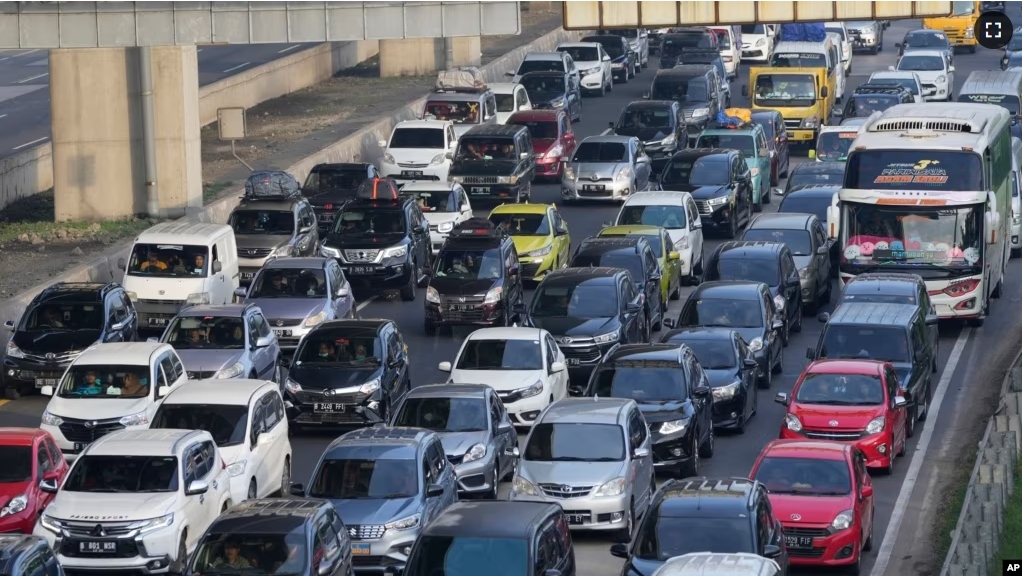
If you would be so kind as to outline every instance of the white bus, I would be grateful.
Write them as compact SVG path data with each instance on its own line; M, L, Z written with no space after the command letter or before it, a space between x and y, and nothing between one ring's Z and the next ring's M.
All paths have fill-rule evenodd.
M896 104L868 122L851 145L843 185L828 210L828 233L842 243L840 270L843 283L859 273L882 271L916 273L925 280L938 317L965 319L980 326L989 312L989 300L1001 296L1010 246L1008 239L1011 220L1011 148L1009 111L996 105L960 103Z

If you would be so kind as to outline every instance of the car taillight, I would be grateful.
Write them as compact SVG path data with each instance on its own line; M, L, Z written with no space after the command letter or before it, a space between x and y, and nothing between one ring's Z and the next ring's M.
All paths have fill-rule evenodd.
M968 293L976 289L980 285L980 280L974 279L970 279L947 287L943 291L944 294L953 297L958 297Z

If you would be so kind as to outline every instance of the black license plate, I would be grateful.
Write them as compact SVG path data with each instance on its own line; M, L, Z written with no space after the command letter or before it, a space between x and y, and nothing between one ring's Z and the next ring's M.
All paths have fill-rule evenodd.
M255 273L253 272L241 272L240 274L240 278L244 280L249 280L253 278L254 278Z
M591 192L600 192L605 191L605 185L587 184L583 186L583 190Z
M74 443L74 451L76 452L80 452L86 449L90 444L88 443Z
M785 541L787 548L806 549L811 549L813 546L813 537L797 536L789 536L785 535Z
M347 405L338 403L315 403L313 408L315 413L343 413L347 411Z
M402 177L411 178L418 178L424 175L423 171L402 171L401 174Z
M474 195L486 195L490 193L489 187L470 187L470 193Z
M447 310L453 311L464 312L471 311L474 307L470 305L449 305Z
M375 267L367 266L352 266L347 269L347 272L354 275L370 275L375 273L376 269Z
M581 525L586 523L587 517L586 515L578 514L571 514L567 515L569 525Z
M274 328L273 330L277 337L292 337L292 329L278 329Z
M579 366L580 364L580 359L576 358L566 358L566 362L567 366Z
M108 554L117 552L117 542L107 541L81 541L79 544L79 552L91 554Z
M326 212L325 213L321 213L317 215L318 222L326 223L333 222L334 218L334 214Z
M56 386L57 382L57 378L35 378L35 387L40 388L46 386Z
M148 326L153 327L161 327L161 328L166 326L169 318L163 317L148 317Z

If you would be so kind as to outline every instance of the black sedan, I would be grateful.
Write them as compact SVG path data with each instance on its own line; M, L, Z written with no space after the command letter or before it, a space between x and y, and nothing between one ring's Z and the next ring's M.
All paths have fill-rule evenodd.
M846 162L806 162L794 166L790 171L783 194L786 194L797 186L820 185L833 185L840 186L843 181L846 166Z
M943 52L949 64L953 65L954 55L954 48L951 44L947 36L942 30L926 29L918 29L907 32L901 43L894 44L899 50L898 55L899 57L909 52L923 50L934 50ZM972 46L967 49L974 54L975 46Z

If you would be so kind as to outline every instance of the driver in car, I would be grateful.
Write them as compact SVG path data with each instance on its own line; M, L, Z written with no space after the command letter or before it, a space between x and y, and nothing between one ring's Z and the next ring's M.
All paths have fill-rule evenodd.
M47 307L43 313L43 322L40 324L47 325L52 328L66 328L58 310L54 307Z
M100 395L103 391L103 385L101 381L98 377L96 371L92 370L85 371L83 386L78 388L75 392L79 395Z

